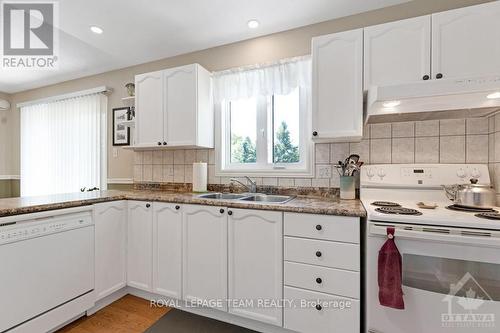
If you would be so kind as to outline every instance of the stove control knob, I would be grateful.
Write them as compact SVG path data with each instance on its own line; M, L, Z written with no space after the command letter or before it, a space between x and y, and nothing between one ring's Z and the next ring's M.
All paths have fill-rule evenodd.
M380 178L382 180L386 175L386 173L384 169L379 169L377 173L377 174Z
M457 173L456 173L459 178L463 179L467 176L466 171L462 168L461 168L457 170Z
M473 178L479 179L481 176L481 172L476 168L474 168L471 172L472 179Z
M366 173L369 179L370 179L374 176L374 172L373 169L369 168L367 168L366 171Z

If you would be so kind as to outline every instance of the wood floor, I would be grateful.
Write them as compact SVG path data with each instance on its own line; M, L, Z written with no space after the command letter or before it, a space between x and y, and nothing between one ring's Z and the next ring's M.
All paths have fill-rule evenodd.
M167 308L151 308L148 301L131 295L126 296L102 309L93 315L88 317L83 317L56 332L58 333L142 333L171 309Z

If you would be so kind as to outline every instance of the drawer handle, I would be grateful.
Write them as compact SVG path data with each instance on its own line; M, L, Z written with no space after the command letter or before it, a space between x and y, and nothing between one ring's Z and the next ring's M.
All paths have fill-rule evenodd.
M234 213L230 210L228 210L228 215L232 215Z
M179 204L178 206L177 204L175 207L176 210L179 210L180 208Z
M146 206L146 208L150 208L151 206L151 204L147 203Z
M318 231L322 230L322 226L318 224L317 226L316 224L316 230L318 230Z
M322 282L322 279L320 278L316 278L316 282L319 284L323 283Z
M322 256L322 252L321 251L317 251L316 254L317 257L321 257Z
M322 309L322 306L319 304L318 304L314 307L319 311L323 310Z
M224 209L220 209L220 213L223 214L224 213Z

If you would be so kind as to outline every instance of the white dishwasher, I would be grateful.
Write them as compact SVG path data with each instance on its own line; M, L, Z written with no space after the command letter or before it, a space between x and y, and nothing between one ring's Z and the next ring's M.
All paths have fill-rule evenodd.
M46 314L78 298L91 292L94 288L94 225L90 211L17 222L3 223L0 219L0 332L8 331L12 329L17 331L33 319Z

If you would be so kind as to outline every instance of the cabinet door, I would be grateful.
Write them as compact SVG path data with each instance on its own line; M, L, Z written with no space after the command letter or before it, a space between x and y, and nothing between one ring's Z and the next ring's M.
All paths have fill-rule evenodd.
M443 78L456 78L486 76L500 74L500 1L438 13L432 15L432 70L434 79L441 73Z
M339 141L347 141L351 139L360 139L362 135L363 107L363 29L358 29L314 38L312 43L313 61L312 91L313 125L313 139Z
M154 203L153 216L153 292L169 297L179 299L181 298L182 274L182 217L180 205L167 203Z
M196 64L171 69L164 71L165 93L165 112L164 127L165 135L168 146L185 146L196 145L197 111L197 105Z
M195 302L218 302L218 304L210 303L203 304L226 311L227 306L225 301L227 297L227 214L225 208L194 205L184 205L183 210L183 297L186 301Z
M236 209L229 209L228 231L229 247L229 299L236 301L230 305L229 312L252 319L282 327L282 319L283 311L281 307L266 307L258 306L258 300L274 300L279 305L283 297L282 293L283 287L283 244L282 226L283 214L279 212ZM253 303L246 303L249 299Z
M158 143L163 143L164 139L163 130L163 71L155 72L137 75L135 79L136 93L136 136L135 145L145 147L158 146Z
M152 291L152 217L153 219L151 202L129 201L128 206L128 251L127 255L128 261L127 278L127 282L129 286L148 291Z
M127 208L127 201L113 201L115 202L103 203L94 205L95 237L95 288L97 300L101 299L126 286L126 269L127 265L126 258Z
M364 89L368 90L370 86L374 86L411 82L426 79L430 79L431 69L431 17L430 15L369 27L364 29Z

